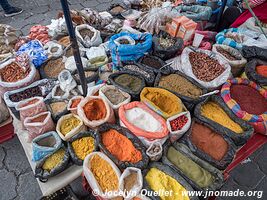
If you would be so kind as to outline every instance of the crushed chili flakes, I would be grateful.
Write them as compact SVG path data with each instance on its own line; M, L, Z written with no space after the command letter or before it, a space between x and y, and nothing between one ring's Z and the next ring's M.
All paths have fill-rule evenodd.
M23 79L29 74L30 70L30 69L25 70L25 69L15 62L13 62L11 63L0 70L0 75L2 79L2 81L7 82L16 82Z

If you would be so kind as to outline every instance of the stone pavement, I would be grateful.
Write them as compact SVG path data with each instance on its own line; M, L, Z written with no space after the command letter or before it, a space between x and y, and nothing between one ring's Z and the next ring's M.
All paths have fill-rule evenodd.
M20 143L17 137L0 145L0 200L9 200L13 199L18 200L34 200L39 199L42 195L36 180ZM4 17L2 9L0 12L0 23L8 24L18 29L22 30L23 34L27 35L31 26L38 24L46 25L50 24L50 20L56 17L59 10L61 10L61 5L59 0L9 0L10 4L25 9L22 14L12 17ZM70 5L70 9L81 9L85 7L89 7L101 11L106 10L111 4L120 2L120 0L69 0ZM79 190L78 184L80 180L76 180L77 184L76 183L71 184L72 188Z

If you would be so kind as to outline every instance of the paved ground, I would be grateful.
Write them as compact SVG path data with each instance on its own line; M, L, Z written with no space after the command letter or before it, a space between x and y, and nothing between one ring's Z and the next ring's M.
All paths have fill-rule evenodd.
M16 136L15 138L3 144L0 144L0 200L9 200L13 199L18 200L34 200L39 199L42 195L38 185L34 177L29 164L22 148ZM8 24L18 29L21 29L25 36L32 25L39 24L45 25L49 24L51 19L56 17L59 10L61 10L61 5L59 0L8 0L12 5L20 7L25 10L22 14L12 17L5 18L2 11L0 11L0 23ZM94 8L100 11L106 10L112 3L117 3L119 0L112 0L114 1L106 0L69 0L71 10L72 9L80 9L86 7ZM80 181L76 179L76 182L72 185L74 189L79 189L76 183Z

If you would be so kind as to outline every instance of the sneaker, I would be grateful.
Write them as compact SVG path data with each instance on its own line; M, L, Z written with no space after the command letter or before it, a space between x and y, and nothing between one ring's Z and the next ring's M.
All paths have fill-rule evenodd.
M23 9L15 7L11 7L11 10L10 8L8 12L5 12L4 16L5 14L5 17L9 17L17 15L23 12Z

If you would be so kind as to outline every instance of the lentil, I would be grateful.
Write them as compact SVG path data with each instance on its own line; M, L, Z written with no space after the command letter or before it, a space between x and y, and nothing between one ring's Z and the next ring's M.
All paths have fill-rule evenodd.
M71 117L70 117L66 119L63 120L60 127L60 131L64 136L68 134L71 131L77 127L78 127L81 121L77 118L73 116Z
M104 92L103 92L104 94L113 105L117 105L122 102L126 100L127 99L116 87L115 89L111 89L107 90Z
M137 180L138 176L137 172L132 171L129 175L124 178L124 191L125 189L128 193L137 183Z
M7 82L16 82L23 79L30 73L30 69L28 69L26 70L19 65L15 62L13 62L4 67L5 68L0 69L0 74L2 81Z
M84 110L84 112L88 120L92 121L93 120L99 120L105 118L106 116L107 111L104 102L100 99L93 99L89 101L88 101L83 108Z
M142 80L139 78L138 77L127 74L122 74L120 75L114 79L115 82L120 85L126 88L135 92L139 91L142 85Z
M231 61L236 60L241 60L235 57L227 51L220 47L217 47L217 51L221 54L226 58Z
M62 162L64 158L65 153L64 149L60 148L62 149L60 149L53 154L47 158L42 166L43 169L49 171L49 172L53 169L60 165Z
M71 143L72 147L75 153L79 159L84 160L85 157L92 152L93 152L95 143L94 142L94 138L89 136L90 137L83 137L76 140Z
M67 107L67 103L63 101L61 102L54 102L50 104L50 105L52 112L56 114L59 113L63 112Z

